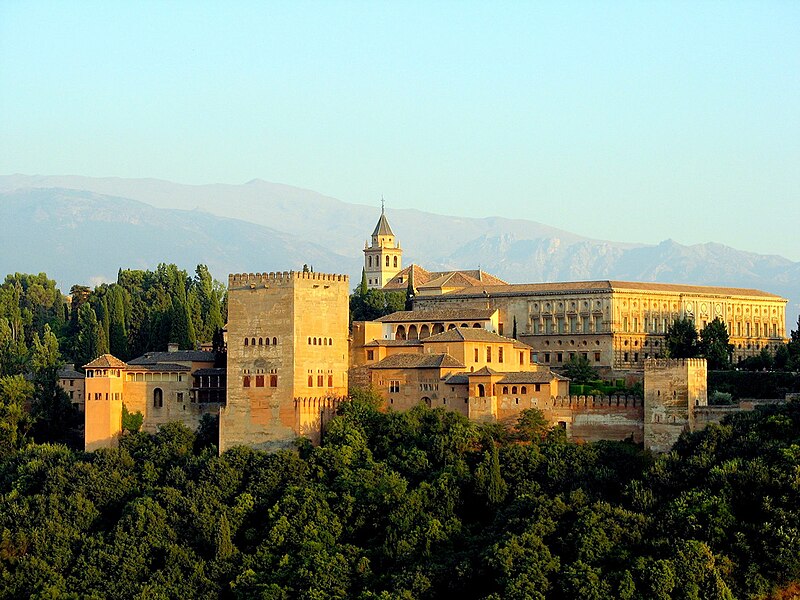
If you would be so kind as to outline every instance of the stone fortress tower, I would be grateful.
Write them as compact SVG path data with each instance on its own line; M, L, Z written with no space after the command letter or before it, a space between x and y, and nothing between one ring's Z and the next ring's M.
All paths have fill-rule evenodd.
M336 406L348 393L348 342L349 276L308 272L230 274L228 287L227 370L227 405L220 410L220 453L235 445L245 445L264 450L273 450L291 446L297 436L304 435L319 444L323 424L334 414Z
M668 452L684 430L694 431L700 428L695 422L695 408L707 406L707 362L702 357L691 359L649 359L644 362L644 447L656 452Z
M364 253L364 270L366 275L368 289L382 289L402 268L402 251L385 216L385 206L382 198L381 215L372 234L370 245L365 244Z

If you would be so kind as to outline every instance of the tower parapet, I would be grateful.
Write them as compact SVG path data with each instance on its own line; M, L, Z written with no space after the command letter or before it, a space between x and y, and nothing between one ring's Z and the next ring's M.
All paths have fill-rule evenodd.
M705 358L680 358L676 359L647 359L644 365L644 447L659 452L665 452L670 450L683 431L694 431L697 427L695 423L695 408L707 406L707 363Z
M312 272L306 271L284 271L282 272L246 273L229 274L228 279L228 285L229 289L234 288L251 287L262 287L266 285L277 285L289 283L291 281L300 279L318 281L343 282L349 282L349 275Z

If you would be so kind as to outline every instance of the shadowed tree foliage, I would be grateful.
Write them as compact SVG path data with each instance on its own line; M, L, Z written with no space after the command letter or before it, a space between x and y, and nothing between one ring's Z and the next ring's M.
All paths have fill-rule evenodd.
M665 344L667 356L671 358L695 358L700 356L701 350L696 329L694 323L691 319L685 317L680 319L676 319L669 327L666 334Z

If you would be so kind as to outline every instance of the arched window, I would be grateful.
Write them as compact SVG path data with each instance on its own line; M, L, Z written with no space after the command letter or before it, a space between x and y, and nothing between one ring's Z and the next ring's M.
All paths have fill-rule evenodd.
M248 338L244 338L244 346L248 346L249 344L249 340Z
M418 338L418 333L416 325L413 324L409 326L408 333L408 339L413 340L419 339Z
M368 259L368 267L372 268L372 256L369 256Z
M308 345L311 345L312 343L311 337L308 337Z
M398 258L396 255L394 258L393 265L395 268L398 267Z
M517 386L512 386L511 391L512 394L517 394Z
M522 386L521 389L521 394L526 394L527 392L526 386Z
M424 339L430 336L430 330L428 325L424 324L421 328L420 330L419 339Z
M483 384L478 384L477 387L478 397L485 397L485 388Z
M327 346L328 345L327 342L328 342L327 338L323 338L323 345Z
M258 345L261 346L263 345L263 338L259 338L258 341Z
M502 391L503 394L507 394L508 392L508 388L507 386L503 386Z
M153 404L154 408L163 408L163 391L159 388L155 388L153 394Z
M251 345L255 346L256 344L256 340L253 336L253 338L251 338Z
M270 344L270 340L267 336L267 338L265 338L265 345L269 346Z
M308 387L313 387L313 375L308 375Z
M444 325L440 323L438 323L433 326L433 335L444 332Z
M385 262L385 266L388 267L390 266L390 258L387 254Z
M274 337L272 339L272 345L277 345L277 339L278 338Z
M328 344L329 346L332 345L332 338L329 338L328 340Z

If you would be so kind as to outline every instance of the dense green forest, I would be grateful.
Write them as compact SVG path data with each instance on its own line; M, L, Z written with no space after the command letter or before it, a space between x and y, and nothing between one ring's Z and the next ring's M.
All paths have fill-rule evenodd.
M225 287L212 279L207 267L198 264L193 277L171 264L160 264L154 271L120 269L116 283L98 285L95 289L74 284L69 291L69 301L46 274L32 275L19 273L7 276L0 286L0 376L28 373L36 344L51 334L56 338L61 358L80 366L108 351L124 361L152 350L165 350L168 342L177 342L182 349L194 349L199 342L211 342L224 323L226 311Z
M164 425L156 436L140 433L124 436L120 449L81 453L56 445L28 444L19 436L3 445L0 460L0 598L111 598L408 599L445 598L484 599L671 599L792 598L800 578L800 403L732 416L725 424L683 437L671 454L654 457L627 443L572 444L565 441L561 430L547 431L536 411L526 412L514 430L475 424L454 413L420 407L406 413L378 412L373 395L359 392L330 424L321 448L298 441L298 449L269 454L237 447L218 457L209 421L195 434L179 424Z

